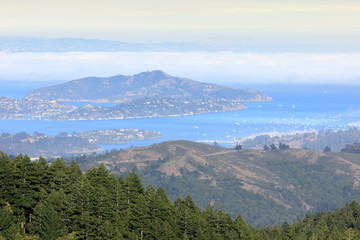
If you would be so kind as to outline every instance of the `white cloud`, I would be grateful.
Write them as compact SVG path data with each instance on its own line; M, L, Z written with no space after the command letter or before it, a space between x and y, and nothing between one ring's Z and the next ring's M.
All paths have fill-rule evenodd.
M38 81L61 80L65 81L90 76L110 76L120 74L133 74L149 70L160 69L172 75L190 78L195 80L220 83L263 83L277 82L282 83L328 83L351 84L360 84L360 52L348 53L246 53L224 52L190 52L186 53L168 52L132 52L98 53L72 52L70 53L0 53L0 80L25 80Z

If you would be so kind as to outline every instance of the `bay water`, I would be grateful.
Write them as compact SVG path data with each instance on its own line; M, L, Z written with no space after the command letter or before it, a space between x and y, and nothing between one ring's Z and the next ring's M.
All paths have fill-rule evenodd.
M310 132L322 129L330 129L337 130L360 126L360 87L356 86L305 85L285 85L273 86L260 85L251 87L263 91L274 99L270 102L246 103L247 109L239 111L203 114L191 116L156 118L149 118L91 121L56 121L0 120L0 133L39 132L54 136L62 132L67 132L70 136L74 131L79 132L87 130L123 128L142 129L161 132L162 138L152 140L134 141L119 145L101 145L102 148L107 150L125 148L132 146L144 146L168 140L186 140L210 143L216 142L223 146L229 147L233 146L244 138L266 133L277 134L282 134L306 131ZM5 96L18 97L22 96L29 90L30 86L22 88L2 88L0 94Z

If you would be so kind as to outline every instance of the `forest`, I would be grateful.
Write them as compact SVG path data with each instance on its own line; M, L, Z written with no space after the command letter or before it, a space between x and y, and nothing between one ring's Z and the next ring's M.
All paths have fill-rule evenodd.
M83 173L74 161L68 166L58 159L50 164L43 158L32 162L28 156L19 155L11 160L7 155L0 153L0 239L47 239L51 240L90 239L360 239L360 207L357 202L348 203L341 209L337 209L333 212L309 213L303 218L293 223L283 222L270 227L254 228L247 224L239 214L235 220L217 206L210 205L204 210L200 210L189 195L172 203L163 188L155 189L150 185L145 189L139 176L133 171L125 177L116 177L108 172L104 164Z

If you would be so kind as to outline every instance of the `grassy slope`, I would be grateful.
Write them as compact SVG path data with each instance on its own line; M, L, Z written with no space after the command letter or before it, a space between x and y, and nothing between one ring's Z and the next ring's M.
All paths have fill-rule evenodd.
M209 203L218 204L234 217L239 213L251 224L255 226L261 226L288 221L294 221L303 216L308 211L331 211L338 207L343 206L345 202L355 200L360 201L359 181L360 177L360 155L340 153L323 153L298 149L292 149L276 152L268 152L253 150L238 151L185 141L175 141L162 143L147 147L132 148L85 160L82 165L84 169L92 167L100 161L105 162L107 167L115 174L125 174L135 167L145 185L151 184L156 188L161 187L165 189L172 200L190 194L200 208L205 208Z

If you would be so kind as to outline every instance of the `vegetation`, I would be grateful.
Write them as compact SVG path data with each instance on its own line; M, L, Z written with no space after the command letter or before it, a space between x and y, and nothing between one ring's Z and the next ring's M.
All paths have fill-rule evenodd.
M104 164L83 174L74 161L68 167L60 160L56 160L50 166L43 157L37 161L31 162L27 156L20 155L11 160L6 155L0 154L0 239L47 239L51 240L92 239L246 239L360 239L360 207L356 202L348 203L341 210L337 209L331 213L322 212L315 214L308 213L303 219L290 224L286 220L280 225L271 226L256 229L248 225L240 215L233 219L222 210L209 204L205 210L200 210L189 195L182 199L178 198L175 202L171 202L163 188L155 190L150 184L145 191L138 175L133 170L124 178L116 177L108 172Z
M356 142L352 144L348 144L344 147L346 148L341 149L341 152L352 153L358 153L359 155L360 151L360 143L356 143Z
M84 101L131 102L138 99L145 98L176 99L185 101L189 104L193 100L207 100L212 99L214 103L220 100L225 100L225 102L246 102L271 101L270 97L263 93L252 89L243 90L209 83L205 83L179 77L171 76L160 70L154 70L156 71L144 72L130 76L126 75L119 75L105 78L91 77L76 80L56 85L40 88L32 91L26 94L25 99L39 99L61 101Z
M80 153L95 152L101 150L101 148L87 139L77 136L68 136L65 132L60 133L56 136L47 136L42 133L34 132L33 134L29 134L25 132L21 132L16 134L12 134L6 133L0 134L0 149L10 155L17 155L23 152L27 152L30 157L36 157L40 155L46 157L63 156L70 153Z
M55 161L49 166L43 157L32 163L27 156L18 156L11 160L3 153L0 157L0 177L1 181L0 190L0 239L144 239L240 239L245 233L248 239L252 239L252 230L239 215L234 222L229 215L220 210L209 205L205 211L201 211L195 204L190 196L171 202L162 188L155 190L151 185L144 189L140 179L132 170L124 180L121 176L116 178L107 171L104 165L90 170L83 174L74 161L68 167L60 160Z
M313 214L308 213L305 217L290 225L286 221L281 225L256 230L255 235L257 239L295 239L299 240L306 239L318 239L347 240L345 239L353 240L360 239L360 205L354 201L350 204L348 203L341 209L337 209L333 212L328 213L324 212Z
M239 150L217 147L207 144L203 144L186 141L172 141L152 145L147 147L139 147L124 149L120 151L115 150L104 154L77 156L75 160L83 172L98 166L100 162L104 163L108 170L116 176L126 175L133 169L141 178L145 187L151 185L155 188L163 187L171 200L175 201L178 197L184 198L189 194L200 209L204 210L210 202L214 204L221 204L219 208L230 214L231 218L236 218L237 214L241 214L245 221L255 227L260 227L288 221L292 222L304 216L306 212L333 211L347 202L360 201L360 194L358 180L360 176L360 160L358 154L332 152L326 153L300 149L288 148L282 144L280 149L274 144L275 151L270 151L270 147L265 151L243 149ZM65 163L71 164L70 157Z
M240 144L236 144L235 148L233 149L240 151L242 150L242 146Z
M360 130L354 127L347 130L334 131L330 129L322 130L316 133L315 132L309 133L299 133L280 136L261 135L254 138L245 140L242 144L244 148L254 148L261 149L265 145L269 146L273 143L284 143L294 148L303 148L310 149L315 151L319 151L330 150L335 152L339 152L342 149L348 144L360 142ZM347 146L354 150L353 147Z

